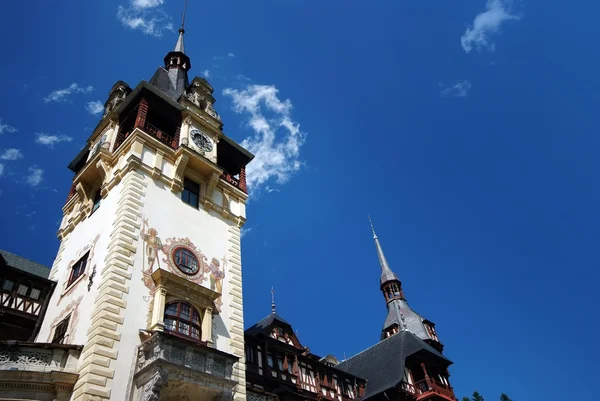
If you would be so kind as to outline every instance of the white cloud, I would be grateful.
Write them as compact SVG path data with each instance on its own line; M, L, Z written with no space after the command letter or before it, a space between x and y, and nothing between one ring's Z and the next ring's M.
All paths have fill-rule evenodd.
M242 90L228 88L224 90L223 94L232 98L233 104L233 110L237 113L246 113L250 116L247 122L254 132L254 136L245 138L241 145L254 154L255 158L247 167L247 182L251 191L255 190L273 179L280 184L284 183L296 172L301 168L302 164L299 159L300 149L305 141L305 134L300 131L300 125L291 119L292 102L288 99L282 101L277 97L278 91L274 85L248 85ZM265 113L271 116L267 117Z
M511 13L510 7L510 0L488 0L485 11L477 15L474 20L472 27L468 27L461 38L461 45L465 52L469 53L474 47L478 50L485 48L491 51L495 50L495 45L487 38L490 34L499 32L502 23L509 20L517 20L521 17Z
M17 129L14 127L7 124L2 124L2 120L0 117L0 135L4 133L4 132L11 133L17 132Z
M37 166L33 166L29 168L29 172L30 174L26 177L26 181L29 186L35 187L41 183L43 179L44 170L37 167Z
M5 160L15 160L23 158L23 155L19 149L11 148L12 149L7 149L1 154L0 155L0 159Z
M162 5L164 2L164 0L133 0L132 2L132 6L140 9L153 8Z
M253 228L241 228L240 233L241 238L242 238L249 233L252 229Z
M83 87L76 83L72 83L69 87L63 89L59 89L52 92L46 97L44 98L44 102L48 103L51 102L61 102L65 101L68 96L72 94L78 94L82 93L87 94L91 93L95 89L91 86Z
M202 74L205 78L209 78L210 76L210 70L207 69L203 71Z
M96 101L87 102L86 109L89 113L93 115L97 115L103 112L104 110L104 106L101 101L96 100Z
M265 189L268 193L276 192L280 192L280 190L275 188L271 188L271 187L267 185Z
M0 177L2 177L4 173L4 165L2 164L0 164Z
M117 9L117 17L124 27L134 30L141 30L144 34L157 37L161 37L165 31L173 31L173 26L171 18L160 6L164 3L164 0L131 0L129 6L120 5Z
M73 138L65 135L52 135L44 133L36 133L36 143L52 147L56 144L62 142L71 142Z
M228 57L231 58L235 58L235 54L231 52L229 54L228 52Z
M463 80L465 81L458 82L452 86L449 86L444 88L442 84L440 84L440 88L441 88L440 92L441 96L448 97L467 97L469 92L472 87L471 83L467 80Z

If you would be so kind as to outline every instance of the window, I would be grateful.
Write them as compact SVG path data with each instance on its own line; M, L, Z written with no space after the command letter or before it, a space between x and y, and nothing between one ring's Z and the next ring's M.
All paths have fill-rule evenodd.
M102 198L100 189L98 189L95 194L93 200L93 206L92 210L90 214L93 214L100 206Z
M39 299L41 292L39 289L33 288L31 289L30 298L37 300Z
M200 188L198 184L184 177L184 188L181 197L182 201L198 209L199 203L199 196Z
M201 322L199 312L192 306L184 302L172 302L167 305L165 309L165 315L164 320L165 326L165 330L177 335L191 338L195 340L201 340Z
M273 368L274 364L273 363L273 355L270 353L267 354L267 358L268 366L271 368Z
M2 289L8 291L12 291L13 289L14 283L15 285L14 281L7 279L5 279L2 285Z
M26 296L29 289L29 287L25 285L21 284L18 286L17 293L17 294L22 296Z
M256 363L256 352L254 348L250 346L246 346L245 350L246 360L247 363Z
M199 269L199 265L198 260L194 253L190 250L183 247L179 247L175 249L173 256L174 256L175 263L180 270L184 273L188 275L192 275L197 273Z
M52 343L60 344L64 344L63 343L65 339L68 327L70 318L70 314L58 324L55 328Z
M70 285L80 277L84 274L86 268L87 262L89 256L89 252L86 253L86 254L73 265L70 278L68 282L68 286Z

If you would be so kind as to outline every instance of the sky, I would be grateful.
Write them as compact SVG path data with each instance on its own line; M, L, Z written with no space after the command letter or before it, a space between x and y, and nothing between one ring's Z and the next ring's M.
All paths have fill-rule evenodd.
M205 76L213 86L225 133L257 154L248 171L251 195L242 239L245 322L247 327L269 314L273 286L279 315L292 323L302 343L318 355L352 356L377 342L387 310L378 284L380 270L367 216L371 215L388 261L403 283L404 292L412 308L435 323L446 354L453 362L450 380L459 398L477 390L492 401L505 391L514 401L581 399L592 397L600 353L591 341L600 330L596 282L600 279L598 245L600 234L600 191L595 183L600 166L597 110L600 100L597 6L588 2L543 2L539 0L395 1L319 0L210 1L189 0L186 22L186 52L192 59L191 75ZM134 88L140 80L148 80L176 41L182 0L5 1L0 6L2 96L0 105L0 247L50 266L58 248L56 234L73 174L66 167L82 147L101 116L101 107L115 81L122 80Z

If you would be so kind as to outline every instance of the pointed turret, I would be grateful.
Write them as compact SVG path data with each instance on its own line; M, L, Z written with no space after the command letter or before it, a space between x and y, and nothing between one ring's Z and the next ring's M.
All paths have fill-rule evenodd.
M391 270L386 259L382 248L377 235L375 231L374 226L369 215L369 219L372 230L375 243L381 268L382 273L381 274L380 283L383 288L385 282L395 281L399 282L399 280L395 273Z

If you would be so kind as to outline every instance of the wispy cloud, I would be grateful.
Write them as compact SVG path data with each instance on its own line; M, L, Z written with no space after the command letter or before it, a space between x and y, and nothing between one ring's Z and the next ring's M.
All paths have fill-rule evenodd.
M92 101L87 103L86 107L85 107L88 112L93 115L97 115L103 112L104 110L104 106L101 101L95 100L97 101Z
M0 117L0 135L6 132L8 133L12 133L17 132L17 129L14 127L10 125L2 123L2 119Z
M241 228L240 233L241 238L242 238L249 233L252 229L253 228Z
M276 192L280 192L280 190L275 188L271 188L271 187L267 185L265 189L268 193Z
M37 186L42 182L43 178L44 170L35 166L31 166L33 167L29 167L29 174L26 178L26 180L27 184L33 187Z
M4 165L2 164L0 164L0 176L1 178L4 174Z
M511 13L510 6L511 0L488 0L485 11L477 15L474 20L472 27L468 27L461 38L461 45L465 52L469 53L474 47L478 50L487 49L494 52L495 44L488 39L491 34L499 32L501 26L503 22L511 20L517 20L521 17Z
M202 71L202 75L206 78L209 78L210 76L210 70L206 69L207 70Z
M445 87L440 82L440 95L444 97L467 97L469 92L472 87L472 85L468 80L464 80L456 83L455 85Z
M52 147L56 144L62 142L71 142L73 138L65 135L52 135L45 133L36 133L36 138L35 142L39 144L47 146Z
M0 159L3 160L17 160L23 158L23 154L22 153L19 149L11 148L12 149L7 149L3 151L0 155Z
M173 26L171 18L161 7L165 0L131 0L128 6L119 5L117 9L117 17L124 27L134 30L139 30L148 35L158 37L162 36L165 31L173 31Z
M229 54L228 52L228 57L231 58L235 58L235 54L231 52Z
M296 172L301 168L302 164L299 158L301 146L305 143L305 134L300 131L300 125L291 119L292 104L289 99L282 101L278 96L278 89L272 85L248 85L242 90L228 88L223 91L224 95L232 98L233 104L233 110L237 113L246 113L248 117L247 125L254 131L254 135L247 138L240 144L254 154L256 158L248 165L247 174L247 180L251 191L258 189L263 185L273 179L280 184L284 183Z
M86 87L83 87L76 83L73 83L66 88L56 90L52 92L46 97L44 98L44 102L48 103L51 102L61 102L66 101L68 96L72 94L82 94L80 93L89 94L95 89L90 85Z

